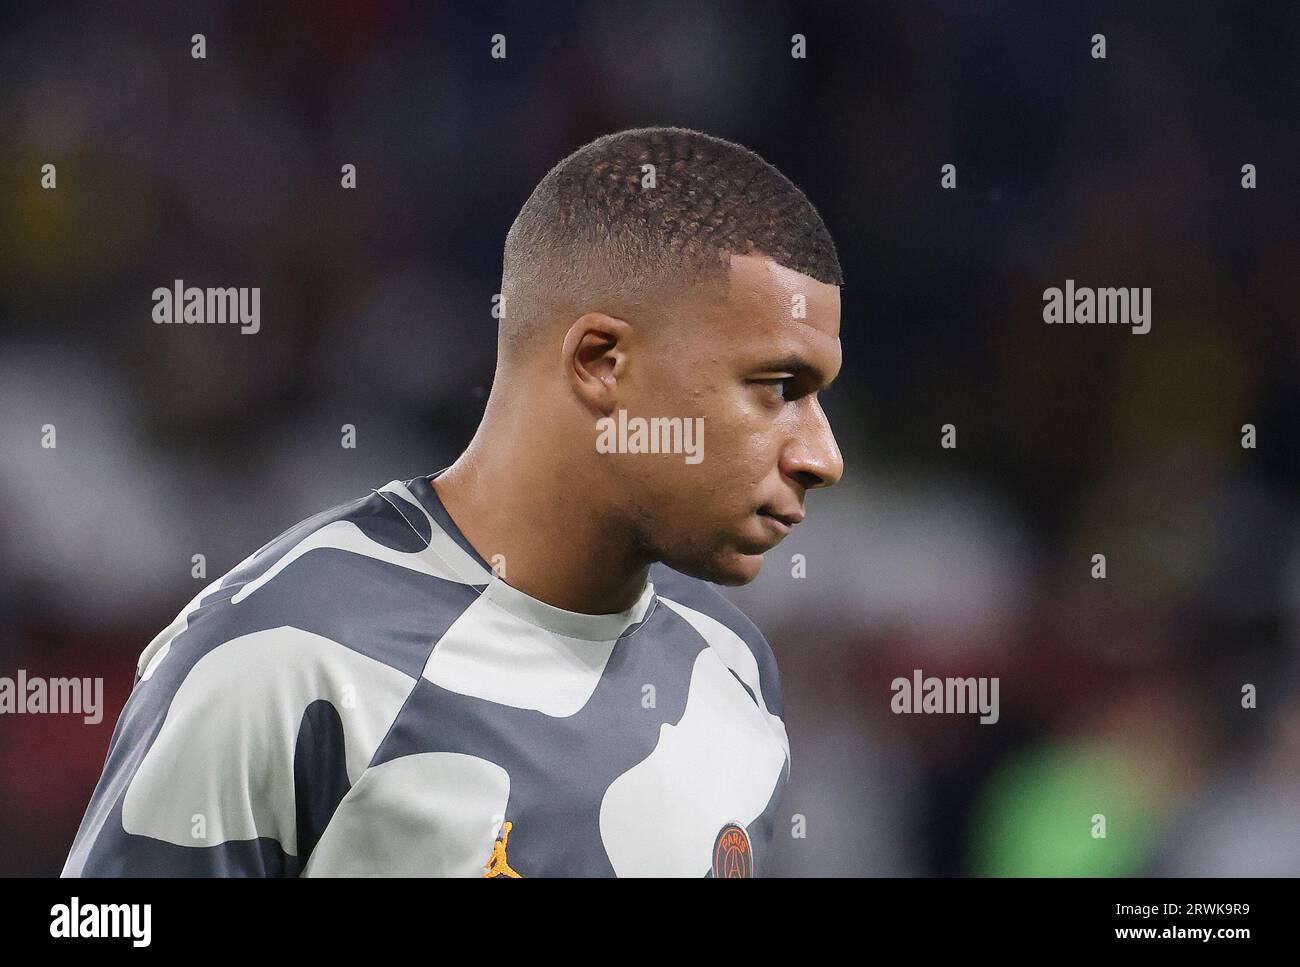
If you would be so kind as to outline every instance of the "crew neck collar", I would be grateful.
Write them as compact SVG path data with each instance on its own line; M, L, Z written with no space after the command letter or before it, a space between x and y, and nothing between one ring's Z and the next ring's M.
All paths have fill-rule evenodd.
M484 570L486 581L481 596L506 613L549 632L571 638L590 641L610 641L618 638L648 615L655 600L654 584L648 580L636 602L624 611L606 614L588 614L561 609L531 596L513 587L500 577L466 538L443 504L431 482L447 469L443 468L435 473L405 481L406 485L437 525Z

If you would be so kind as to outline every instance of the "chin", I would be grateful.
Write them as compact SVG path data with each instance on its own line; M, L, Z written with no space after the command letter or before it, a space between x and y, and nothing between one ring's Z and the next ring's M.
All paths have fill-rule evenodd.
M731 587L742 586L751 582L757 577L762 568L763 558L761 554L747 554L739 552L733 552L726 555L704 561L694 560L687 562L677 562L665 561L668 566L690 576L716 584Z

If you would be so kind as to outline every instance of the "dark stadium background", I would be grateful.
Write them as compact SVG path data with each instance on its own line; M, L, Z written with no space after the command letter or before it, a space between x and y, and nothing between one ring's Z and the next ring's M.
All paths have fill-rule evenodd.
M425 4L423 3L4 4L0 30L0 675L103 676L106 714L98 726L69 715L0 716L0 873L57 873L91 794L139 652L205 582L190 578L192 554L206 554L209 581L296 521L390 481L441 469L471 436L491 376L501 243L514 214L549 166L598 134L653 123L694 127L753 147L805 189L834 233L844 267L843 374L825 401L848 464L841 486L809 497L810 520L773 553L756 584L730 593L766 632L781 662L794 765L782 813L806 817L806 839L777 828L780 874L1300 874L1300 502L1300 198L1297 193L1300 9L1293 3L943 3ZM1065 282L1153 288L1152 332L1042 323L1042 290ZM260 286L263 329L153 325L151 291L178 278L199 286ZM890 713L890 681L917 668L929 675L999 676L1001 719ZM57 190L39 188L42 164L57 164ZM207 60L190 59L191 34L207 35ZM939 190L944 163L958 166L957 190ZM339 187L342 164L358 166L357 190ZM1092 554L1107 554L1107 580L1090 578ZM57 425L57 450L39 447L42 424ZM942 424L958 426L957 449L939 447ZM341 424L357 426L357 449L339 447ZM1256 424L1258 449L1241 448L1241 424ZM807 59L790 57L791 34L807 35ZM489 58L492 34L507 36L506 60ZM1107 59L1089 57L1093 33L1106 34ZM1258 687L1258 709L1241 708L1242 684ZM1258 188L1240 187L1242 164L1257 165ZM807 556L807 578L791 578L793 553ZM1107 839L1090 836L1095 813L1107 815Z

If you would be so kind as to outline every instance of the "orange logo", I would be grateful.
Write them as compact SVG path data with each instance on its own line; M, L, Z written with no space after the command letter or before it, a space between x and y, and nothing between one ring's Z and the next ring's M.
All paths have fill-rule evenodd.
M721 828L715 840L712 863L712 875L716 878L753 878L753 855L750 840L744 827L734 823L728 823Z
M491 856L484 869L483 878L503 877L514 878L521 878L523 877L508 864L506 852L508 840L513 824L507 820L502 827L500 838L494 842Z

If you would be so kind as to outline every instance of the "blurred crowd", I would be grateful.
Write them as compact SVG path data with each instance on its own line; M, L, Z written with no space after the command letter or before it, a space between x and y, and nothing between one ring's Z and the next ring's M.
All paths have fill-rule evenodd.
M793 760L773 874L1300 875L1300 501L1300 200L1297 187L1300 19L1294 4L1210 5L889 3L451 4L334 0L324 3L94 4L73 17L38 2L6 4L0 31L0 674L103 677L107 710L100 725L58 715L0 715L0 873L57 873L89 799L140 651L197 590L295 522L381 485L446 467L471 436L491 381L502 240L516 212L547 168L598 134L653 123L697 128L751 146L806 190L836 238L844 268L843 372L824 402L846 458L844 483L808 498L809 520L773 553L755 584L727 592L767 634L780 661ZM1043 325L1042 291L1065 283L1153 288L1152 332ZM176 279L198 286L260 286L262 330L152 324L150 292ZM891 680L924 674L1000 678L1000 720L891 712ZM1093 33L1107 35L1107 59L1089 56ZM957 189L939 189L945 163L956 164ZM43 164L56 165L57 189L40 187ZM357 188L340 187L342 165L356 165ZM1258 167L1258 188L1240 186L1245 163ZM794 33L807 37L807 58L790 57ZM940 447L942 425L956 426L957 447ZM340 447L342 425L356 426L356 448ZM505 35L507 57L491 58L492 35ZM206 59L191 57L193 34L206 36ZM205 555L207 580L192 577L193 555Z

